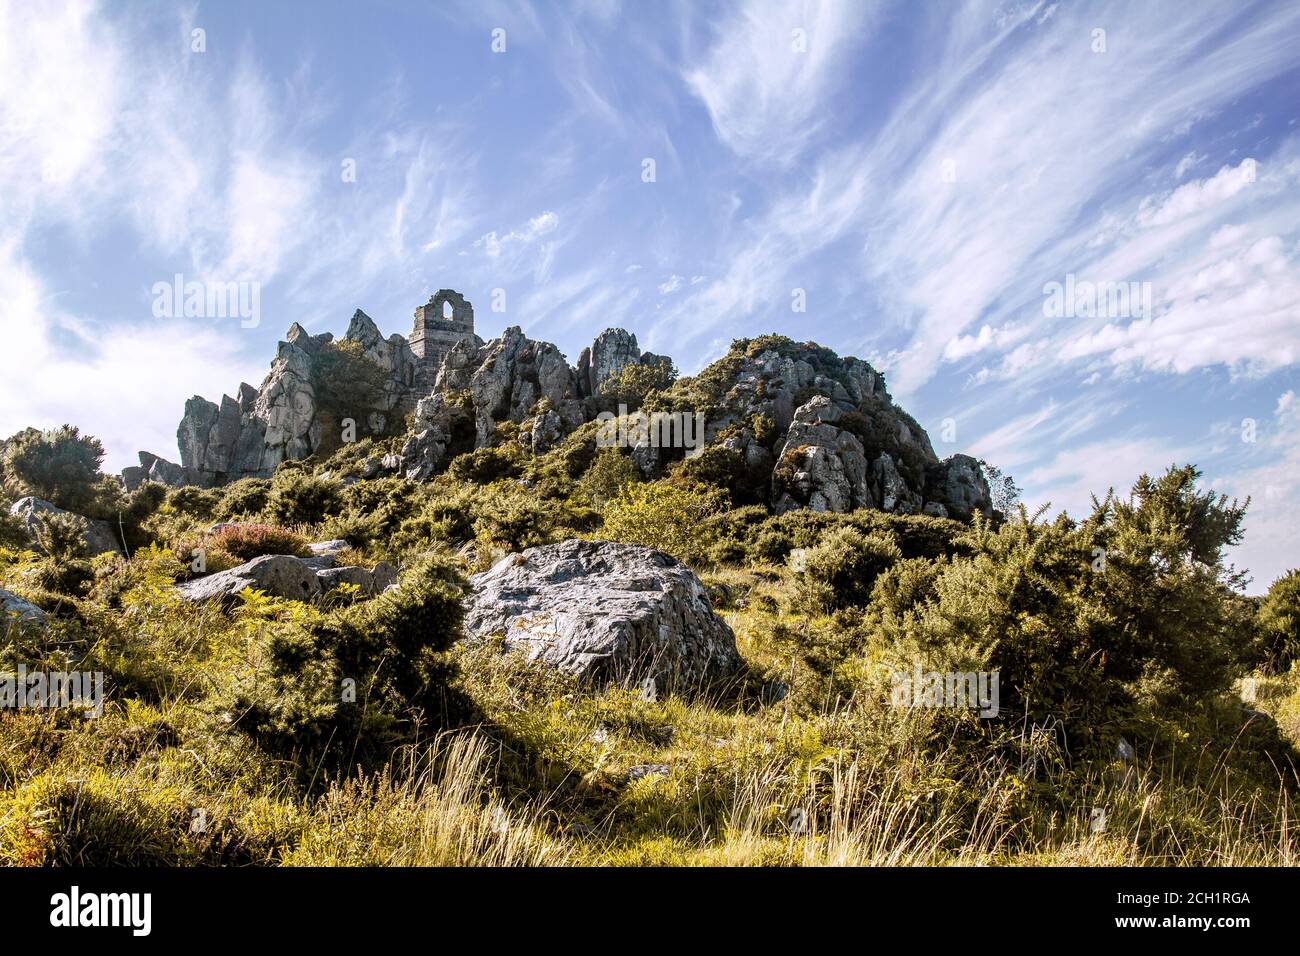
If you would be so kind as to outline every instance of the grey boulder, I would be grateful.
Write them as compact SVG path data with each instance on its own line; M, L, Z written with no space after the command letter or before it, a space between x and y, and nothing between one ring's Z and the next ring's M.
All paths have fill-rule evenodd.
M45 500L29 496L19 499L10 507L10 514L17 517L21 520L28 535L35 544L43 526L42 515L70 513ZM82 517L86 524L83 538L89 555L94 556L104 552L109 552L121 555L122 551L115 534L107 521Z
M21 624L38 624L43 622L46 616L44 611L29 602L6 590L0 588L0 624L6 624L11 620L16 620Z
M382 591L396 580L396 568L383 561L372 570L356 567L320 567L311 559L302 559L288 555L266 555L254 559L240 566L177 585L178 592L185 601L196 602L214 600L229 601L245 590L255 588L277 597L309 601L333 589L342 583L356 584L367 595Z
M704 586L689 568L662 552L644 546L597 541L571 540L509 555L487 571L471 577L472 592L467 599L464 632L469 639L503 633L508 647L521 649L529 658L580 676L603 680L655 678L662 686L693 684L737 670L742 664L731 628L714 613Z

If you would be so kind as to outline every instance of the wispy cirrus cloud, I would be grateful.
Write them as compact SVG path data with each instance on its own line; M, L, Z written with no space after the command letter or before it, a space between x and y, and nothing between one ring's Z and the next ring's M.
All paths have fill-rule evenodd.
M713 41L703 59L685 72L685 82L706 107L718 136L729 148L748 160L788 164L802 154L832 120L825 107L847 75L847 56L880 10L874 3L806 0L794 4L765 2L733 4L712 26Z

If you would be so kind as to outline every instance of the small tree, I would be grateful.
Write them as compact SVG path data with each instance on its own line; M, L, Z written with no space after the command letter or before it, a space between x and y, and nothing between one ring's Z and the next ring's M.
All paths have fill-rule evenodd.
M985 460L981 459L980 464L990 488L991 502L994 509L1005 515L1009 515L1019 501L1022 490L1015 482L1011 475L1005 474L996 466Z
M1256 624L1263 642L1263 652L1270 667L1285 668L1300 655L1300 570L1293 569L1273 582L1259 607L1256 617Z
M66 424L57 429L46 431L28 428L12 436L3 446L3 482L5 491L13 497L36 496L67 510L85 511L97 498L101 464L105 454L102 444L94 437L81 435L77 427Z
M665 389L676 380L677 372L671 360L666 359L656 362L629 364L600 385L599 405L605 410L617 411L620 404L626 406L628 413L639 410L651 392Z

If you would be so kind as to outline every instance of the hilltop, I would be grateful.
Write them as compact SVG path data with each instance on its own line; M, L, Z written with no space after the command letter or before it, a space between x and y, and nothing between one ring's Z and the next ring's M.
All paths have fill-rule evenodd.
M670 357L640 351L634 333L608 328L571 365L553 344L530 339L516 326L486 343L474 333L473 307L459 294L445 288L416 310L413 334L383 336L370 316L356 310L341 341L326 332L312 337L297 322L290 327L260 388L244 384L217 404L196 395L188 401L177 432L180 466L148 452L122 474L128 491L148 479L172 486L215 487L248 477L270 478L283 462L326 459L351 442L369 438L375 452L358 475L362 480L391 474L426 482L460 455L516 444L526 456L541 457L576 434L595 440L588 426L602 416L687 415L703 425L691 449L651 432L617 444L645 480L660 478L692 458L685 470L709 474L746 504L764 504L779 512L801 507L840 513L860 508L968 519L977 512L992 516L991 493L978 461L962 454L939 460L924 429L892 400L882 374L860 359L838 356L826 348L773 335L735 341L726 355L693 377L677 379Z
M1018 507L1008 478L990 489L981 463L959 453L942 460L869 363L774 335L740 340L697 376L677 377L670 358L641 351L631 332L607 329L572 367L556 348L511 328L490 342L476 336L469 302L445 289L417 312L413 335L386 337L359 311L341 340L291 327L263 384L216 403L191 398L179 428L181 464L146 455L120 478L101 474L102 446L76 429L24 430L0 443L0 789L0 862L14 864L1151 864L1294 863L1298 849L1287 809L1298 788L1300 573L1286 575L1260 600L1244 597L1224 551L1242 535L1247 506L1214 494L1191 465L1137 478L1127 495L1100 495L1089 513L1047 521ZM17 674L59 680L20 689Z

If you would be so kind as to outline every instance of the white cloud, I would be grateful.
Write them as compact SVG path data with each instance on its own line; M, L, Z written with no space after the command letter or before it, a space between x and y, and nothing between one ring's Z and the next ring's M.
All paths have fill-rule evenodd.
M244 379L256 384L265 372L265 359L251 360L240 355L239 347L248 343L205 321L180 319L139 324L106 326L60 312L53 298L26 264L14 258L12 246L0 249L0 300L5 303L2 326L5 354L4 376L0 376L0 437L30 426L46 428L69 423L100 439L108 450L105 465L110 472L136 462L134 451L141 448L174 459L177 453L175 428L184 398L196 393L215 397L232 390ZM87 348L68 348L69 338L87 343Z
M842 76L848 55L870 17L875 15L874 5L857 0L805 0L795 3L772 3L759 0L739 3L713 25L714 43L701 63L685 71L686 84L705 103L719 139L744 158L789 164L816 138L830 116L825 106Z
M39 205L69 203L92 192L103 176L102 154L112 143L115 115L123 102L122 63L112 31L95 15L91 4L46 5L0 0L0 182L0 220L5 230L22 229Z
M1195 166L1204 161L1207 158L1193 150L1182 157L1176 165L1174 174L1176 179L1181 179Z
M523 227L511 230L500 236L495 230L488 232L474 242L474 247L482 249L489 258L498 259L505 253L511 253L530 246L542 237L554 232L559 224L559 218L554 212L546 211L529 220Z
M682 277L673 273L670 277L658 286L658 290L661 295L667 295L677 291L682 288L683 282Z
M1167 197L1157 202L1145 200L1136 218L1139 224L1146 227L1164 225L1195 215L1236 195L1255 182L1256 160L1247 157L1236 168L1226 164L1213 177L1188 183L1178 187Z

